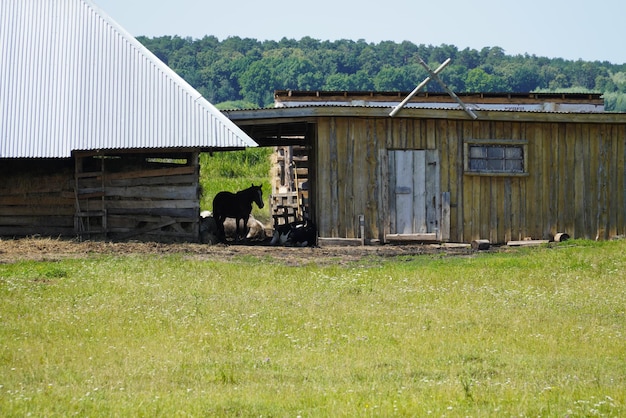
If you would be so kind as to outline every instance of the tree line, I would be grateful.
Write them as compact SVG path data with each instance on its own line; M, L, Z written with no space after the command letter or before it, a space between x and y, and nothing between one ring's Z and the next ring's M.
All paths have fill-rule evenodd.
M406 41L399 43L388 41L377 43L347 40L323 41L307 37L297 40L284 38L279 41L261 41L249 38L230 37L221 41L214 36L206 36L200 39L184 38L178 36L138 37L139 41L156 55L214 104L228 104L232 107L265 107L273 104L274 90L371 91L410 91L429 75L419 62L420 57L433 69L450 57L452 61L439 76L454 92L595 92L604 94L605 108L609 111L626 111L626 64L613 64L607 61L577 61L528 55L507 55L501 47L486 47L479 50L467 48L460 50L453 45L419 45ZM442 91L438 83L429 83L424 91Z

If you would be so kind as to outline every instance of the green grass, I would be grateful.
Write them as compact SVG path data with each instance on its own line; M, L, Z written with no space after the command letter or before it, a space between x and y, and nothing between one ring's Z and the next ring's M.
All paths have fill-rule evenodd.
M200 183L202 187L202 194L200 202L201 210L212 210L212 201L216 194L221 191L236 192L250 187L251 183L263 185L263 195L265 202L265 208L259 209L254 203L252 213L256 218L265 223L269 221L269 196L271 192L271 185L269 180L270 168L270 157L274 148L250 148L243 151L219 152L212 154L206 153L200 154Z
M284 265L279 260L246 256L227 262L174 255L92 256L55 262L22 261L0 266L0 415L5 416L274 416L278 417L429 416L540 416L544 417L623 416L626 412L626 241L601 242L572 241L554 246L467 257L404 256L396 259L369 258L346 266L309 264L298 267Z

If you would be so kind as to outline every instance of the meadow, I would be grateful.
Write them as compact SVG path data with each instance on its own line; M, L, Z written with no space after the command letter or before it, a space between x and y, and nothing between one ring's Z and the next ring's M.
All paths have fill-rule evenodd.
M193 257L188 254L91 254L52 261L15 260L0 265L0 413L3 417L112 416L168 417L371 417L492 417L550 417L625 416L626 408L626 240L594 242L576 240L541 247L455 257L440 254L379 257L372 255L347 263L319 263L313 260L298 266L283 263L279 257L243 255L227 260Z
M268 176L271 168L271 156L273 148L268 147L264 148L251 148L241 151L206 153L200 154L200 182L202 190L200 202L201 210L212 210L212 201L216 194L221 191L235 192L248 188L251 184L262 185L263 196L266 205L261 209L254 205L252 215L257 219L266 224L270 221L269 205L268 205L271 188Z

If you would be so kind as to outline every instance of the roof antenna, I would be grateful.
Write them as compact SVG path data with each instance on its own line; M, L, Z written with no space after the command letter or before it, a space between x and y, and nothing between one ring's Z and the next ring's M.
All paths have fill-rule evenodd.
M438 74L451 62L451 58L446 59L434 72L418 55L419 62L428 72L430 75L423 80L407 97L390 112L389 116L392 117L396 115L406 104L410 99L414 96L432 80L437 81L443 88L461 107L472 119L477 119L477 115L468 107L464 104L458 96L439 78Z

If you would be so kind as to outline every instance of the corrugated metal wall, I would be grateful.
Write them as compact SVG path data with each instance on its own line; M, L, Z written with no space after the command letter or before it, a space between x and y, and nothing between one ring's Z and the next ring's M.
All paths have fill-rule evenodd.
M255 146L255 142L207 101L194 89L88 0L1 0L0 8L0 158L39 157L69 157L72 150L136 148L225 147Z

